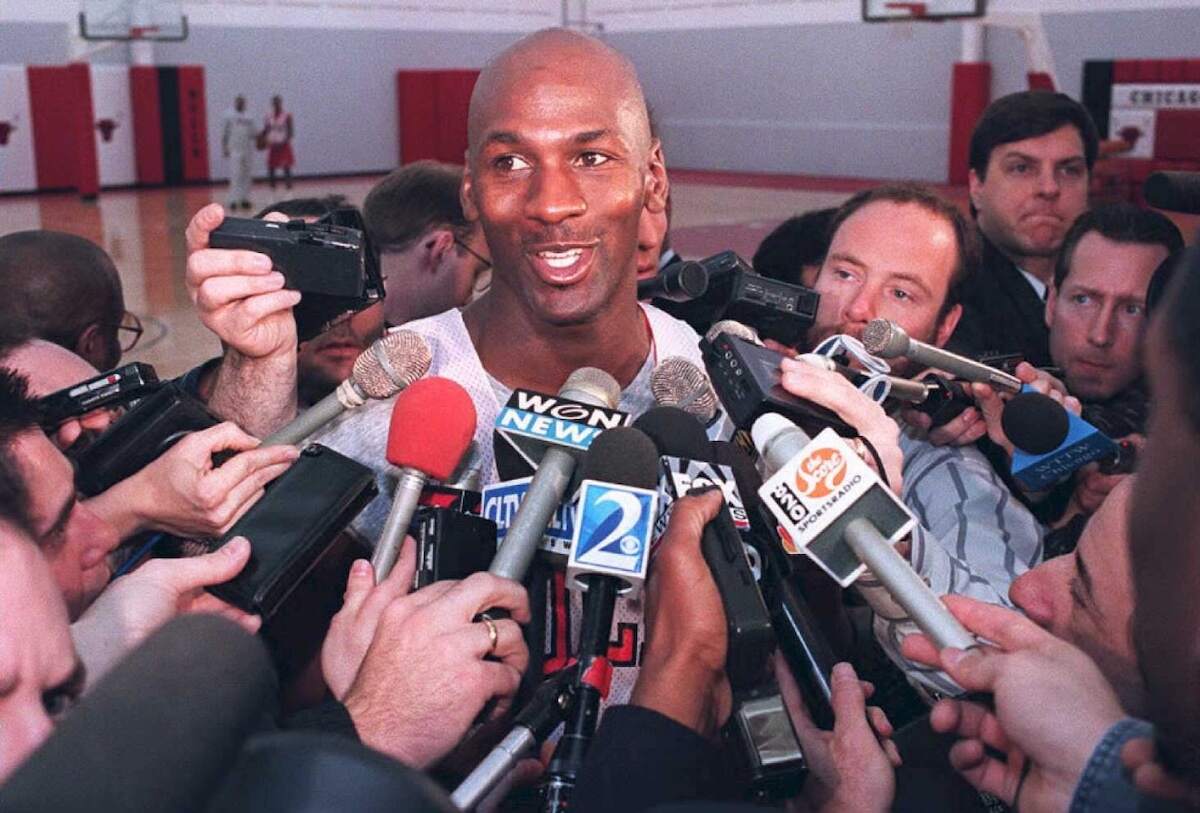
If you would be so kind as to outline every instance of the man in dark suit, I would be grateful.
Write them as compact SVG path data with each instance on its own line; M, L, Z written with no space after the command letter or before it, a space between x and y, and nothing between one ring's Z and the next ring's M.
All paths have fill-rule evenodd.
M1028 362L1039 366L1051 364L1044 313L1047 288L1052 282L1055 262L1068 228L1087 207L1088 182L1098 147L1097 130L1085 108L1063 94L1031 90L1002 97L988 106L976 127L970 144L970 197L983 245L982 268L964 294L964 313L949 347L973 355L989 352L1020 352Z

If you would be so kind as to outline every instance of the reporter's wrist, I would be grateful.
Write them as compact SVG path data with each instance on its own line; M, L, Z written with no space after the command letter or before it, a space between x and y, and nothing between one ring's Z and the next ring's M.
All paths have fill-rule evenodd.
M149 522L145 512L140 503L142 490L136 481L136 474L115 484L103 492L85 501L86 506L116 531L118 538L123 540L149 528Z
M728 709L722 709L721 696L725 676L723 670L713 670L705 666L699 658L679 651L660 659L649 657L644 660L630 699L630 704L656 711L705 737L714 737L728 713Z
M424 770L433 760L423 759L420 755L420 749L413 743L407 742L397 729L387 718L387 714L380 715L373 707L372 702L352 687L341 702L350 718L362 744L407 766L419 770Z

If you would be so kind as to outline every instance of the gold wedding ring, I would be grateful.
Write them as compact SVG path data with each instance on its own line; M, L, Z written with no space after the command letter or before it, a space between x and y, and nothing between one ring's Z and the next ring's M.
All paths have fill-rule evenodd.
M490 643L488 651L489 655L494 653L498 642L498 631L494 622L485 616L481 618L482 623L487 627Z

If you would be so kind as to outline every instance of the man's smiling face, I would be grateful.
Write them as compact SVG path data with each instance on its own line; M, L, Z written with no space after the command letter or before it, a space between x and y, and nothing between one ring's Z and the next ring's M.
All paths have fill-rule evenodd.
M635 299L635 272L639 222L644 206L660 210L665 203L666 177L658 144L650 139L644 101L631 71L600 44L559 32L536 38L502 59L481 82L472 101L470 157L463 190L464 212L481 222L494 263L493 292L517 301L541 323L567 326L594 321L609 308L630 306Z

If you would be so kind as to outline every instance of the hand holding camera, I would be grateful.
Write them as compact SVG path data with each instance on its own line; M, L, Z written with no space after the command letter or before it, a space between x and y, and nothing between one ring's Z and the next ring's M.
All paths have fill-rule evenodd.
M123 538L142 530L153 529L181 536L217 536L229 528L261 495L266 484L286 471L299 454L293 446L260 447L260 442L231 423L223 423L208 429L188 434L147 466L94 498L89 505L116 527ZM213 455L223 452L236 452L220 466L214 465Z
M291 311L301 300L299 291L285 290L285 275L275 269L269 256L253 251L210 248L210 234L220 227L226 216L220 204L210 204L196 213L186 230L189 255L187 263L186 283L189 294L197 308L201 321L229 347L247 358L258 359L285 353L295 354L297 346L296 323Z

